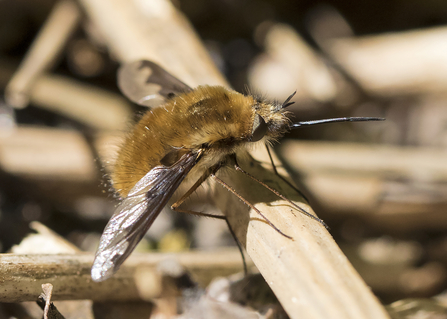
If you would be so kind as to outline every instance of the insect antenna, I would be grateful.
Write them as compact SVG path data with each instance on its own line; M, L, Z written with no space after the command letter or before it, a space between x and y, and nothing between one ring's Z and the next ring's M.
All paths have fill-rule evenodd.
M289 129L293 129L298 128L304 126L308 126L322 124L338 122L349 122L370 121L382 121L386 120L384 118L372 117L344 117L340 118L333 118L317 120L303 121L291 124Z
M297 92L296 90L295 92L290 95L283 103L280 108L281 109L283 109L295 103L296 102L290 102L290 100L294 97Z

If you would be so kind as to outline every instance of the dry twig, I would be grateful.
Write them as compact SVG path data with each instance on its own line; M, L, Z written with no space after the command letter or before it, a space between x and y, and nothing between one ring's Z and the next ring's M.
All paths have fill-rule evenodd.
M81 14L75 2L68 0L58 1L50 16L41 30L21 64L18 71L14 75L7 87L5 95L8 103L17 108L22 108L26 107L29 101L29 93L33 86L36 79L53 65L69 37L78 25Z

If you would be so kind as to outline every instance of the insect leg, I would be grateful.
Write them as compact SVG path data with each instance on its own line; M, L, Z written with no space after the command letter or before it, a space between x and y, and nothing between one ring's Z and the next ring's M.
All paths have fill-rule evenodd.
M204 173L186 193L178 200L173 204L171 205L171 209L177 212L186 213L193 215L200 216L208 217L212 218L221 219L225 220L227 218L223 215L219 215L209 214L201 212L191 211L193 210L180 209L179 206L182 205L185 200L195 191L196 191L199 186L209 177L211 173L217 172L217 170L221 167L217 167L211 169Z
M258 179L247 172L240 167L237 161L235 156L233 156L234 162L234 166L237 171L241 172L253 180L257 182L263 186L282 199L286 201L292 205L296 208L303 214L317 221L321 224L327 229L329 228L324 221L317 217L309 213L299 206L293 202L288 199L277 191Z
M202 216L225 220L228 226L230 232L235 241L242 258L244 271L244 275L247 276L248 274L248 270L244 253L241 244L237 238L231 226L228 221L226 216L220 215L209 214L201 212L197 212L190 210L179 209L179 207L198 187L212 174L216 173L221 166L217 166L211 169L204 173L188 191L177 201L171 205L171 209L178 212L186 213L198 216Z
M290 239L294 239L292 237L287 235L284 233L271 222L268 218L263 215L261 211L239 194L236 190L219 178L213 173L212 172L211 177L215 179L214 180L220 184L237 197L248 206L255 211L273 228L279 233L285 237Z
M244 274L245 278L248 274L248 270L244 253L243 252L242 246L230 224L227 218L225 218L228 228L231 234L237 245L239 252L240 252L243 263Z
M281 179L288 185L293 189L301 196L304 198L307 203L309 202L308 198L297 188L285 178L281 175L279 173L277 170L273 160L269 146L266 144L265 144L270 160L275 174Z

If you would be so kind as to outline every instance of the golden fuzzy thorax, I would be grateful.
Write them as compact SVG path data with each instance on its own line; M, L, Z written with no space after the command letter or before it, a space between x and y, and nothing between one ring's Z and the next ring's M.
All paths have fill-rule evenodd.
M147 112L136 125L133 130L128 136L118 154L114 172L112 177L114 186L121 196L126 196L132 187L155 166L167 164L161 162L166 159L170 153L185 154L181 152L197 151L201 149L206 149L206 155L199 162L202 169L216 164L230 154L237 152L238 148L248 146L252 137L256 114L262 117L267 125L267 131L262 141L279 138L288 129L289 121L282 110L275 105L259 101L251 96L245 96L237 92L218 86L201 86L190 92L176 96L163 105Z

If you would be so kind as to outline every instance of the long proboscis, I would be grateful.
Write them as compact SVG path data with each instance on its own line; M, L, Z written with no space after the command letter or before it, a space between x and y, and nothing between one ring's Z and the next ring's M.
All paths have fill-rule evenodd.
M290 125L290 128L293 129L305 126L310 126L314 125L330 123L339 122L350 122L371 121L381 121L385 120L384 118L374 117L344 117L340 118L335 118L325 119L315 120L305 121L294 123Z

